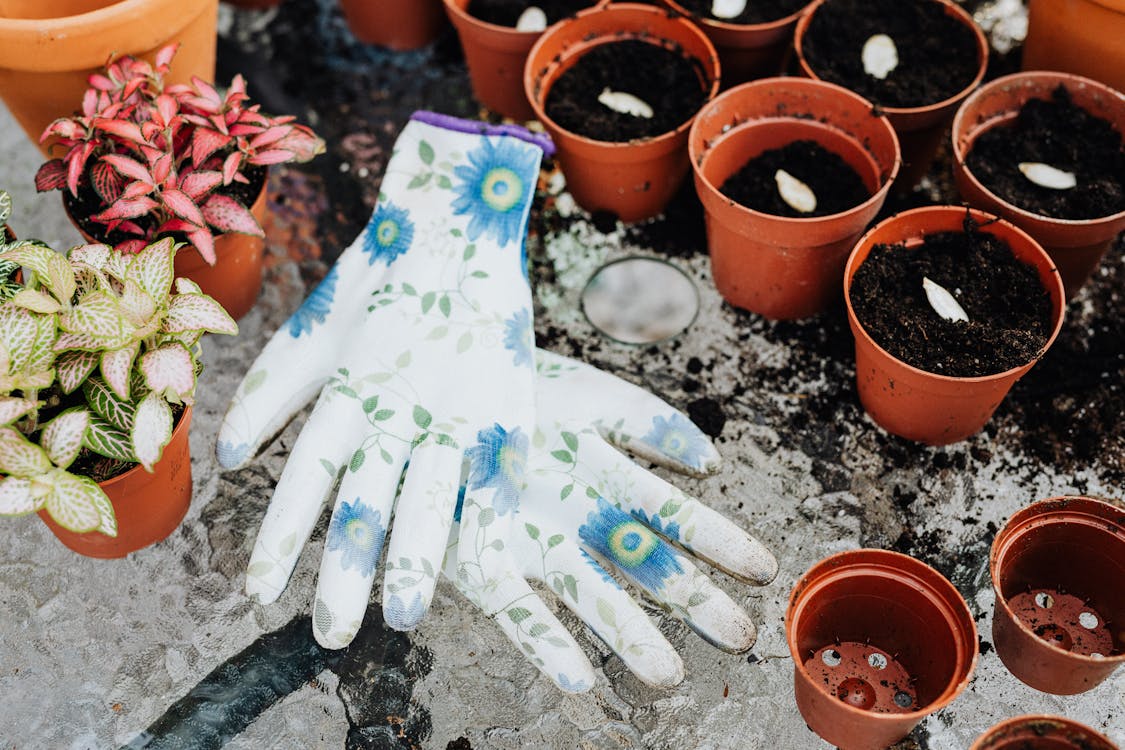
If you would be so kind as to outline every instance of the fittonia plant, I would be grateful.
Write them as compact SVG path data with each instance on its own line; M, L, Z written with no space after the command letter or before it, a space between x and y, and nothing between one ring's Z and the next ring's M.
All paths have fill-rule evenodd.
M100 244L75 248L65 257L37 241L18 241L0 245L0 264L23 267L24 282L10 298L0 303L0 515L20 515L45 509L56 522L72 531L117 535L112 504L93 478L69 469L85 451L127 465L139 464L151 472L171 437L175 405L191 405L199 371L199 340L204 332L235 334L238 327L222 307L187 279L173 279L174 240L166 237L129 256Z

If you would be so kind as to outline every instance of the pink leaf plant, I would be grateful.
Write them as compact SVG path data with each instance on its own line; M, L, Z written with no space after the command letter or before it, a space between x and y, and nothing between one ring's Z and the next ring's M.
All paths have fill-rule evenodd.
M103 71L90 76L79 114L54 121L42 134L41 143L53 139L66 153L41 165L35 178L38 191L65 190L76 200L82 188L91 188L99 206L88 218L102 227L102 238L116 232L127 237L116 245L121 252L136 253L163 234L178 233L192 243L209 264L215 264L214 238L230 232L263 237L263 230L247 206L231 188L235 183L248 184L247 172L274 164L307 161L324 151L324 142L307 127L295 123L292 116L271 117L260 112L260 105L249 103L245 80L237 75L225 93L195 76L190 84L166 85L164 79L178 45L169 45L158 52L154 64L128 56L109 63Z

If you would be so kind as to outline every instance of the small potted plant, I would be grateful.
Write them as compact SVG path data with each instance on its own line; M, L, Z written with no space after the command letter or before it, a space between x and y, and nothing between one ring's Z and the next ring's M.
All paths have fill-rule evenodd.
M964 439L982 428L1013 385L1041 358L1061 330L1064 306L1063 284L1055 265L1040 246L1022 230L985 212L950 206L933 206L906 211L882 221L860 239L845 266L844 287L849 323L856 342L856 377L860 400L871 418L890 433L932 445L943 445Z
M1035 689L1054 694L1069 695L1088 691L1107 679L1125 660L1125 634L1119 626L1125 619L1125 509L1087 497L1057 497L1032 504L1013 515L997 535L990 552L990 571L996 598L993 621L993 639L998 655L1011 673Z
M603 8L591 8L549 28L531 50L524 73L524 89L535 113L553 139L568 189L578 204L589 211L609 211L627 223L658 215L674 194L688 171L687 136L692 120L704 103L715 96L719 85L719 63L714 47L703 32L684 18L654 7L631 3L611 3Z
M995 213L1016 225L1040 242L1058 265L1069 298L1077 293L1125 224L1125 95L1093 80L1065 73L1043 71L1013 74L988 83L965 100L955 116L953 130L953 171L960 193L971 205Z
M1035 716L1028 715L1009 719L992 727L975 741L969 750L1118 750L1117 746L1101 733L1067 718L1041 715Z
M42 134L43 142L54 138L64 154L43 164L35 177L38 191L61 190L68 215L87 241L108 244L132 253L168 233L194 247L177 254L177 274L193 279L237 319L246 313L256 300L260 286L267 169L270 165L308 160L323 151L323 142L291 116L269 117L248 103L245 81L237 75L225 95L196 76L189 85L166 85L166 77L177 48L174 44L161 50L154 65L134 57L123 57L91 77L78 114L53 121Z
M127 255L100 244L77 247L66 257L35 241L17 241L0 245L0 263L5 270L22 267L23 281L0 305L0 352L4 352L0 379L0 515L21 515L37 511L63 544L90 557L119 557L166 537L182 520L192 496L187 434L200 364L199 340L204 332L235 334L238 327L221 306L188 280L173 280L174 242L170 236Z
M445 15L442 8L442 0L341 0L340 4L346 21L352 33L360 42L381 46L400 51L418 49L434 41L445 25Z
M773 319L802 318L821 312L839 297L844 264L857 239L880 210L900 167L898 144L892 125L863 98L839 86L816 80L772 78L736 86L706 105L697 117L689 133L689 151L697 192L704 206L712 273L717 288L729 303Z
M896 128L904 161L897 188L907 192L925 175L959 104L980 84L987 70L989 44L983 33L967 12L949 0L816 0L798 21L795 33L795 50L803 75L833 82L852 90L878 105Z
M951 703L967 686L978 659L978 638L973 616L956 588L938 572L912 557L885 550L863 549L838 553L815 564L792 588L785 620L786 635L794 664L795 699L807 726L832 745L850 750L882 750L906 736L920 720Z
M1125 91L1125 25L1125 3L1121 0L1029 0L1027 33L1023 49L1022 66L1025 71L1063 71L1091 78L1108 85L1119 91Z

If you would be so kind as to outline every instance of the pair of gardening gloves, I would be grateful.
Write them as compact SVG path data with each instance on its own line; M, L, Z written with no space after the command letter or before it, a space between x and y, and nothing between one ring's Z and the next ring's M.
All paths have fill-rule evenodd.
M280 595L332 489L339 485L323 552L313 613L315 636L327 648L345 647L360 628L390 524L382 596L385 621L394 629L413 629L429 608L439 573L495 622L531 661L565 691L587 691L596 677L583 650L527 581L541 580L647 683L670 687L684 678L680 657L613 574L633 584L715 646L734 653L750 649L757 635L750 617L689 560L694 555L744 581L763 586L775 577L776 561L760 543L719 514L633 463L618 448L684 474L699 476L717 471L720 457L704 434L675 409L639 388L576 361L535 349L524 241L542 155L551 143L524 130L418 112L399 136L374 212L364 232L264 349L240 385L220 430L218 456L224 468L242 467L315 395L320 395L291 452L256 540L248 571L247 592L268 604Z

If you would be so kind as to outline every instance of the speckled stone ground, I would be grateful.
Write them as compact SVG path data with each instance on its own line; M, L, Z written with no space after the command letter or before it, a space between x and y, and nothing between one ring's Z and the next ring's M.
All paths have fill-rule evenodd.
M421 107L479 117L452 33L427 50L394 56L352 43L336 8L310 0L288 0L278 12L222 12L219 81L241 70L268 111L297 113L329 138L330 152L304 170L280 170L271 180L265 289L237 339L210 341L191 438L195 497L185 523L166 541L117 562L82 559L63 548L36 518L4 521L0 571L0 747L23 748L329 748L825 748L803 724L792 698L792 665L781 624L790 585L824 554L862 546L886 547L913 554L949 576L968 600L981 631L981 659L972 685L952 706L925 720L901 748L964 750L986 727L1008 716L1039 711L1071 716L1125 743L1125 670L1085 695L1063 698L1038 693L1010 677L991 647L992 592L987 571L987 547L1003 519L1029 501L1070 492L1121 498L1125 467L1123 408L1125 258L1119 241L1090 285L1070 304L1065 330L1049 356L1017 387L982 434L947 449L924 448L890 437L866 418L855 395L851 338L840 308L807 322L775 324L725 306L712 287L698 205L686 191L661 219L632 228L576 210L557 177L546 170L530 246L536 283L538 343L643 384L692 414L717 440L727 465L711 480L674 480L754 532L776 551L782 567L774 585L750 589L716 573L720 585L751 612L761 629L752 655L721 654L653 607L649 610L684 657L688 678L676 690L653 690L636 681L600 642L584 632L579 638L602 673L592 693L562 695L509 647L500 632L443 583L429 618L410 637L388 631L375 614L346 652L325 653L314 645L308 620L324 525L315 533L284 596L266 608L243 595L243 575L256 530L297 431L292 425L250 469L222 474L213 459L214 436L227 402L250 361L367 219L391 142L412 110ZM601 263L633 254L664 256L696 280L701 294L701 314L688 332L668 345L631 348L602 339L578 311L580 289ZM77 241L55 195L35 196L31 180L40 156L2 109L0 186L14 194L16 230L64 248ZM1022 5L1016 0L972 3L1002 52L1021 36ZM897 200L892 209L953 198L945 161L917 193ZM991 75L1014 69L1014 54L995 61ZM581 633L581 624L564 611L563 620Z

